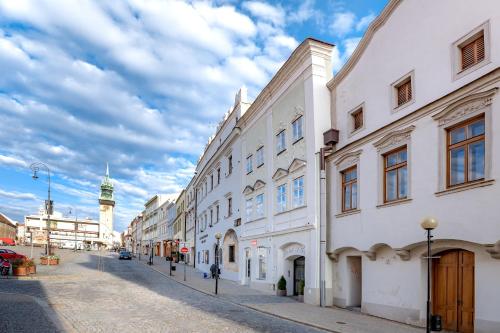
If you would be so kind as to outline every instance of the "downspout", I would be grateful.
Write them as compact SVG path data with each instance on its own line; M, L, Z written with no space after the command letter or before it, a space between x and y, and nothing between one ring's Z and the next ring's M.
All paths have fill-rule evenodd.
M325 168L326 162L325 160L327 152L332 150L332 146L320 148L320 182L319 186L320 190L320 225L319 223L320 231L320 260L319 264L320 268L320 274L319 278L320 288L320 306L325 308L326 300L326 253L327 249L326 245L327 227L326 223L327 219L326 207L327 203L326 188L326 172Z

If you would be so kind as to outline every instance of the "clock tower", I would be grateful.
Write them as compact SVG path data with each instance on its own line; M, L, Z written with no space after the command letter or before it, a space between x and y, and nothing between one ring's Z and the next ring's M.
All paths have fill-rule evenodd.
M113 192L114 187L109 177L109 167L107 163L106 168L106 173L104 178L100 186L100 190L99 203L100 207L99 226L99 237L101 241L109 247L113 246L112 245L113 237L113 212L115 204Z

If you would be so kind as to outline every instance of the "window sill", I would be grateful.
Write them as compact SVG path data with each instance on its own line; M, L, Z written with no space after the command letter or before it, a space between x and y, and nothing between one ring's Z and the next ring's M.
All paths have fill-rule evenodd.
M301 209L307 207L307 206L305 203L304 205L298 206L293 208L278 212L277 212L273 215L275 216L287 213L293 212L293 211Z
M402 204L408 203L412 201L412 199L411 198L408 198L404 199L396 200L384 203L376 206L378 208L383 208L397 205Z
M257 168L259 168L265 164L263 163L258 165L257 164Z
M303 140L304 137L303 136L299 138L294 141L293 141L292 145L294 145L302 140Z
M257 222L263 220L264 220L267 218L264 216L260 217L259 217L255 219L250 220L246 220L245 223L245 224L250 223Z
M278 152L276 156L278 156L285 152L286 150L286 148Z
M415 102L415 99L413 97L412 99L400 105L395 105L392 111L392 113L396 113L405 108L411 105Z
M250 171L247 171L247 175L251 174L253 171L254 170Z
M335 218L339 218L343 217L360 213L362 211L359 209L354 209L352 210L346 211L335 215Z
M441 191L435 193L435 196L440 196L463 191L476 188L492 185L494 184L495 180L493 179L487 179L489 180L485 180L477 181L461 185L454 186Z

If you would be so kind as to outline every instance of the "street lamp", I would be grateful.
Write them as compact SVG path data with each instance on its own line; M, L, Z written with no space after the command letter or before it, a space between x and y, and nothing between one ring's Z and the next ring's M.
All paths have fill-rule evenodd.
M216 245L215 258L215 293L217 296L218 292L218 288L219 270L219 252L220 240L222 236L223 235L219 232L215 234L216 241L217 241Z
M69 215L73 214L72 213L72 208L75 214L75 221L74 230L75 234L74 241L74 252L78 251L77 250L77 237L78 227L77 216L77 212L76 208L69 207Z
M438 224L437 220L431 217L426 217L428 218L423 219L421 223L421 227L427 231L427 290L427 301L426 324L426 332L429 333L431 332L431 313L430 315L431 309L430 310L431 303L430 296L431 274L431 265L432 261L431 250L431 237L432 239L431 231L436 228Z
M46 171L48 176L48 199L45 205L46 206L47 218L46 226L47 230L47 236L46 255L51 255L50 242L50 217L53 208L51 199L50 178L50 169L43 163L39 162L35 162L30 165L30 169L34 172L32 177L34 180L38 179L38 171L42 170Z

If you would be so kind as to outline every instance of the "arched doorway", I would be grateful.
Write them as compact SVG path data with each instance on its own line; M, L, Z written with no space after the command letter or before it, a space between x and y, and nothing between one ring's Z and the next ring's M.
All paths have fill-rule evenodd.
M474 253L464 250L447 250L436 255L438 258L433 259L433 314L441 315L442 319L443 329L456 332L467 333L474 332Z
M293 289L294 295L299 295L300 283L303 281L305 284L305 258L304 256L300 256L294 260L294 291Z

